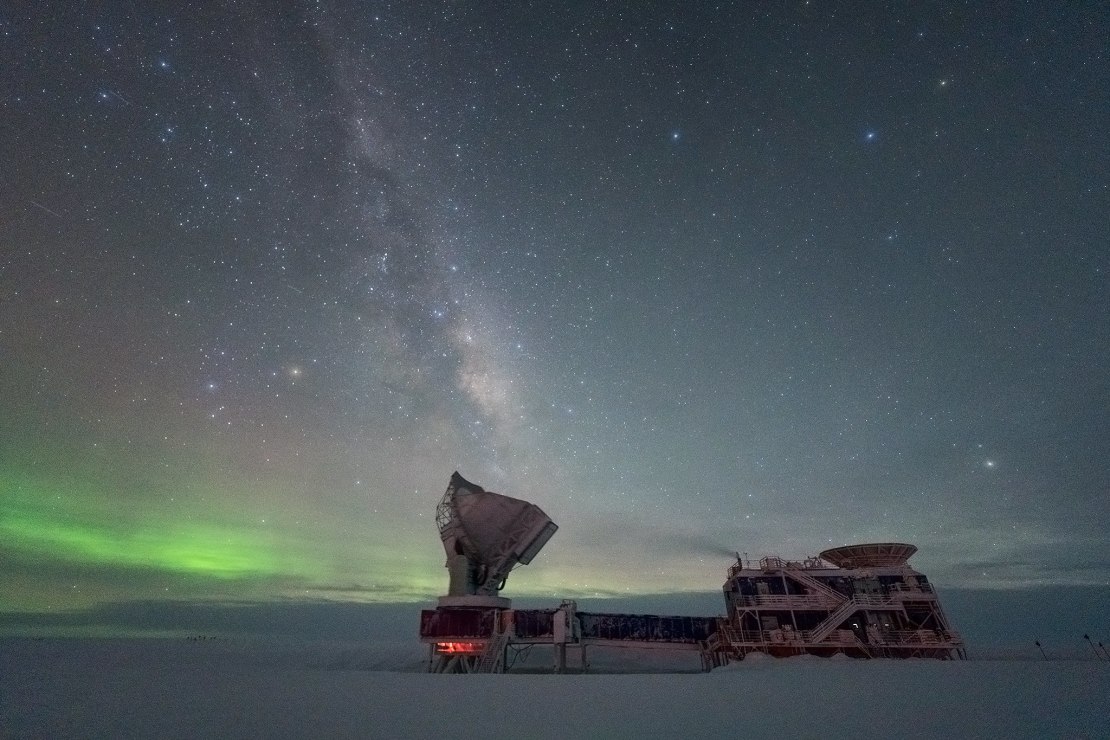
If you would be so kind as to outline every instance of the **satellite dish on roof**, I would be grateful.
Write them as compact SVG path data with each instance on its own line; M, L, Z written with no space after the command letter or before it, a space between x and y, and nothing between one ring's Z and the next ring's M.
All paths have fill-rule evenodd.
M913 545L904 543L869 543L865 544L849 545L829 549L820 553L820 557L837 567L844 568L894 567L905 565L910 557L917 551L917 547Z

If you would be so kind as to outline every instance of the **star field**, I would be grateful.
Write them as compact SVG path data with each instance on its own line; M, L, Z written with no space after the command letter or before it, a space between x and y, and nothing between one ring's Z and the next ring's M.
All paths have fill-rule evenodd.
M453 469L488 488L538 503L561 527L542 555L510 580L513 594L563 596L717 589L732 550L798 556L854 541L908 541L920 546L914 563L944 586L1110 583L1106 496L1110 488L1108 271L1110 80L1107 9L1039 4L881 7L855 4L513 4L342 2L256 3L29 6L0 12L0 162L0 561L10 578L0 609L36 612L128 599L430 599L447 587L433 511Z

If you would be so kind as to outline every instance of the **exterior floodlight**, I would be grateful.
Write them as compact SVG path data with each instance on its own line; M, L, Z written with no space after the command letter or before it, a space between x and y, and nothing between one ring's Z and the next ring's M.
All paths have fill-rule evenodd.
M557 525L537 506L524 501L488 491L466 480L457 471L452 474L446 493L437 508L436 521L446 553L450 580L448 597L495 597L504 584L511 570L518 564L528 564L557 530Z

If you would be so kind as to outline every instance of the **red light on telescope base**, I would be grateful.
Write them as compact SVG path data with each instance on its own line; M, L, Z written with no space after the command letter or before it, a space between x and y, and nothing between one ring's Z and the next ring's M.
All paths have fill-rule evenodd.
M438 642L436 645L436 651L441 654L466 655L481 655L485 647L483 643L467 642Z

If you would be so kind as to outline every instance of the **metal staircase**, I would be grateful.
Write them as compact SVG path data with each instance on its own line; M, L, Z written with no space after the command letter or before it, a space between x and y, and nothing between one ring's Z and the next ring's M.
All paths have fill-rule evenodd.
M826 597L836 604L841 604L849 598L819 580L811 576L803 571L790 568L787 568L782 570L786 576L805 586L813 591Z
M809 632L808 638L811 643L817 643L823 641L849 617L857 611L865 609L869 610L904 611L902 604L898 603L888 597L858 595L847 601L834 611L814 629Z
M510 640L509 630L492 635L477 663L474 670L475 673L496 673L503 672L505 648Z
M814 629L809 634L809 641L812 643L820 642L830 635L843 622L860 608L853 600L845 602Z

